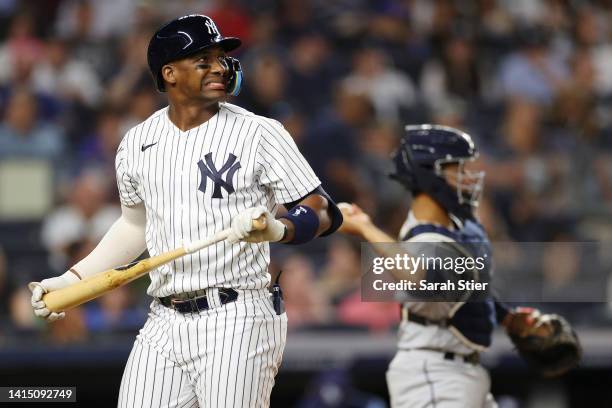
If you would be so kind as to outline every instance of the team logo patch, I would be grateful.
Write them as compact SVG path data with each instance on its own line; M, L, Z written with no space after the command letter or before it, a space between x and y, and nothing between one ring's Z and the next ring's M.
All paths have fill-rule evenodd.
M212 152L205 155L204 160L199 160L197 164L201 173L201 181L198 189L204 193L206 189L207 182L209 178L214 183L213 198L222 198L223 196L221 191L222 187L229 195L235 192L232 179L235 172L242 167L234 154L230 153L228 158L218 171L212 159ZM225 180L223 177L225 172Z

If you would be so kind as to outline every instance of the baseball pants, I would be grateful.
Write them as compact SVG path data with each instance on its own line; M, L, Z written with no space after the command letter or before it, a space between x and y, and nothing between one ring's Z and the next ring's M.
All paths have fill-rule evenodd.
M120 387L118 408L241 407L268 407L275 376L280 365L286 340L287 322L286 314L277 315L273 309L272 301L267 290L241 291L237 301L223 305L217 300L211 309L197 313L181 314L154 301L147 320L136 339L125 369Z
M460 359L450 360L445 360L442 353L436 351L420 350L400 351L395 356L388 369L386 375L392 408L493 408L498 407L489 391L490 387L490 379L488 373L482 366L467 363Z

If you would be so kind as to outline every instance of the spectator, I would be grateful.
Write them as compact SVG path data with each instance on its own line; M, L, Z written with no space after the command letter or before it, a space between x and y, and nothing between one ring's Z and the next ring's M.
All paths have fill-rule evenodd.
M285 307L288 315L289 329L294 330L311 326L325 324L330 320L331 314L329 307L329 302L324 293L317 288L315 282L315 272L313 264L304 256L297 254L292 254L284 260L281 266L283 273L280 284L283 290L285 301Z
M70 34L76 31L80 23L79 19L83 17L83 3L86 3L95 17L91 22L89 34L92 38L107 39L127 34L134 22L137 3L131 0L107 0L102 2L94 0L69 0L61 2L56 21L56 25L57 29L60 34Z
M104 332L114 332L112 333L137 331L144 323L146 319L146 310L134 306L134 298L129 287L122 286L104 295L95 302L87 304L84 308L84 316L85 324L89 332L95 333Z
M121 124L122 116L115 109L109 108L105 108L98 113L96 127L92 133L86 137L78 149L78 171L83 171L89 168L99 168L111 178L114 177L115 167L115 157L118 146L122 138L121 129Z
M115 60L116 56L113 52L114 45L108 42L95 37L92 31L94 24L95 17L92 5L86 1L80 1L75 5L73 11L74 15L69 24L58 25L55 31L57 37L67 42L71 46L73 58L77 60L85 63L94 70L99 78L106 80L113 74L116 68L113 64L109 64L108 61Z
M322 180L328 192L338 201L354 200L365 193L366 186L363 185L357 164L359 159L358 141L359 130L372 121L374 112L371 102L365 95L355 93L344 84L340 84L334 94L333 101L333 106L323 110L317 115L308 131L308 135L305 145L304 153L316 173Z
M35 90L39 92L58 97L64 101L94 107L99 104L102 93L101 85L95 71L87 64L72 57L70 48L65 41L57 38L50 40L46 45L46 59L35 67L32 76L32 83Z
M245 68L247 77L244 93L240 96L240 100L256 114L271 117L275 117L280 110L284 109L287 102L286 97L286 88L287 72L280 58L276 54L268 53L270 54L260 55L252 61L254 65L249 69Z
M406 74L392 68L389 58L382 50L374 48L366 48L357 52L354 58L353 71L342 83L353 93L361 93L369 97L374 106L378 120L399 124L404 113L417 103L415 87L411 80Z
M119 130L122 137L130 128L143 121L156 111L161 108L160 103L159 96L156 91L148 86L141 86L131 91L130 102L124 115L122 118Z
M36 98L32 92L24 88L19 88L14 90L9 100L4 116L4 120L0 125L0 159L19 157L24 158L38 158L47 160L58 168L65 152L65 144L64 135L59 128L48 122L39 119L38 115Z
M34 33L33 21L29 15L25 14L16 15L11 23L8 36L6 40L0 48L0 83L5 84L10 81L19 83L23 85L27 85L31 68L35 62L39 60L41 55L43 55L43 43Z
M228 36L232 36L240 38L245 46L249 46L251 38L251 26L252 24L250 16L243 8L239 1L235 0L213 0L212 5L203 13L209 16L221 27L223 27L223 33Z
M519 43L520 49L512 53L502 61L499 77L506 98L522 98L541 105L548 106L553 102L564 85L569 76L569 71L567 65L549 50L549 33L542 27L531 27L519 31L520 35Z
M70 265L71 258L75 258L75 252L82 252L86 250L81 248L97 244L103 235L119 216L120 212L116 205L108 205L108 201L111 184L109 179L102 174L94 171L85 171L74 180L71 188L67 195L69 201L48 215L43 222L41 234L42 242L52 256L52 260L56 273L65 271Z
M386 331L399 322L399 316L396 303L361 302L361 288L360 284L361 272L360 255L359 248L354 241L344 237L338 237L331 244L328 256L328 263L324 266L321 284L323 290L332 301L335 307L337 321L345 325L361 327L374 331Z
M150 33L144 31L132 32L121 41L119 52L120 62L118 61L116 74L108 81L106 97L107 102L112 106L122 109L127 108L132 95L135 90L148 87L153 91L154 89L151 83L146 54Z
M355 290L360 287L360 266L359 243L344 237L334 237L329 246L326 263L322 268L320 283L321 289L325 295L335 307L339 304Z
M334 54L330 52L328 41L319 33L309 33L298 38L289 51L289 60L290 64L288 78L289 76L287 94L293 98L303 112L309 112L311 116L315 115L321 107L321 101L329 99L333 81L339 64Z
M476 59L476 53L473 41L467 34L459 33L448 38L444 46L441 58L432 60L426 64L423 70L421 81L421 87L425 101L432 110L438 110L448 103L461 103L466 104L470 101L479 101L481 94L481 82L483 74L479 69Z

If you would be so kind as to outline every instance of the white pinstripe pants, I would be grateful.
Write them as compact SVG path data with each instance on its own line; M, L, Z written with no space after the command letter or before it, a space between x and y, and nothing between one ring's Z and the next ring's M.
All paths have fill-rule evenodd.
M136 339L124 372L119 393L118 408L207 407L268 407L275 376L280 365L286 340L287 322L286 314L279 316L275 313L267 290L255 291L256 296L246 300L242 290L238 301L201 312L183 315L156 302L152 304L148 319Z

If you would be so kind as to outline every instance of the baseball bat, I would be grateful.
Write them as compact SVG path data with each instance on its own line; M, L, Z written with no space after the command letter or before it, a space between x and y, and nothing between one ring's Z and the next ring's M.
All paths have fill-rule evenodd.
M98 297L118 287L125 285L155 269L176 259L192 253L224 240L231 234L231 227L219 232L208 238L192 242L173 250L155 256L114 268L92 276L67 287L45 294L42 299L50 311L57 312L68 310ZM267 227L265 215L253 220L253 230L263 230Z

